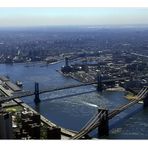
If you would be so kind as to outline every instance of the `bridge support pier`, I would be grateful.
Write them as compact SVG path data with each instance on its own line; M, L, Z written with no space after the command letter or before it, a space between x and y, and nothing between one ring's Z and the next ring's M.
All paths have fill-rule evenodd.
M148 107L148 95L147 93L143 100L143 105L144 109L146 107Z
M100 125L98 127L98 138L103 138L101 137L108 136L109 135L109 131L108 120L109 122L108 115L108 110L104 109L99 109L98 112L99 114L101 111L100 118Z
M36 82L35 85L35 90L34 95L35 93L35 99L34 100L35 104L36 104L40 103L39 92L39 83Z

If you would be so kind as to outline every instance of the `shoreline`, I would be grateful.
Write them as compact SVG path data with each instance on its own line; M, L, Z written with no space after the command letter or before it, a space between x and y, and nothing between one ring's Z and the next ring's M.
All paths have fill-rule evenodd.
M107 88L106 91L115 91L126 92L126 91L123 87L117 86L119 87Z
M126 90L125 98L129 100L133 100L137 99L137 96L132 93L133 92L127 91Z
M124 97L126 99L130 101L136 100L137 99L137 95L134 95L132 92L126 91L126 93ZM141 101L139 101L138 104L143 104L143 100Z
M105 89L105 91L115 92L113 91L124 92L125 93L124 96L124 98L130 101L137 99L137 95L136 97L132 92L128 91L126 91L123 87L119 86L111 88L109 88ZM78 79L74 76L70 74L67 74L67 75L61 72L61 70L55 70L65 77L69 77L73 79L73 80L77 80L75 81L82 83L86 83L84 82L83 82ZM140 104L144 102L142 101L137 102L140 103ZM94 84L93 86L95 86Z
M62 72L60 71L62 70L55 70L65 77L70 77L72 79L78 81L76 82L85 83L87 82L84 82L74 76L70 74L65 74ZM116 87L104 89L107 91L121 91L126 92L126 91L123 87L119 86ZM94 86L96 85L91 84Z
M23 62L9 63L0 63L0 65L7 65L20 64L29 64L27 65L32 64L46 64L46 61L34 61L30 62ZM48 63L47 65L59 63L63 60L57 60L59 61Z

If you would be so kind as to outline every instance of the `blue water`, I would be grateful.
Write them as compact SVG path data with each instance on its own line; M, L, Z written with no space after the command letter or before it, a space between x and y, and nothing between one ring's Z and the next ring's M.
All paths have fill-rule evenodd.
M87 86L65 90L39 95L42 101L38 107L36 107L33 101L34 97L29 97L23 98L24 103L25 102L37 110L44 116L53 122L60 126L74 130L80 130L84 125L93 115L97 111L98 107L103 107L107 108L111 111L118 106L124 104L128 102L124 97L124 92L111 92L107 91L100 93L96 92L96 88L93 86ZM34 90L34 83L38 81L40 85L40 89L49 88L55 88L63 86L68 86L74 84L80 83L70 78L65 77L56 71L57 69L58 71L63 64L61 61L61 63L53 64L46 66L43 63L31 64L27 68L26 64L15 64L11 65L1 64L0 67L0 75L9 75L10 79L14 81L18 80L22 81L24 86L24 90ZM148 138L148 131L147 133L148 125L148 119L147 117L148 113L148 109L143 110L141 103L140 105L136 105L128 110L125 111L118 115L110 121L110 136L107 138L114 139L144 139ZM76 93L81 93L81 95L74 96L72 95ZM71 95L68 97L62 97L60 96ZM97 134L93 133L94 137ZM87 92L86 94L82 92Z

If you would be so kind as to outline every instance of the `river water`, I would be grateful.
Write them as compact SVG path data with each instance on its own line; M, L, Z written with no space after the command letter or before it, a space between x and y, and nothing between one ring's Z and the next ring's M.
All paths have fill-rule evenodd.
M82 87L76 88L49 93L40 95L41 103L37 108L33 101L34 97L29 97L23 98L24 103L25 102L38 111L44 116L56 124L63 127L78 131L82 128L85 124L93 115L93 114L97 112L98 107L103 108L108 108L110 111L120 105L128 103L128 101L124 97L124 92L120 92L116 91L113 92L105 91L101 93L96 92L96 88L93 86L86 86ZM11 65L1 64L0 67L0 75L5 75L9 76L12 81L19 80L23 82L23 90L34 90L34 83L39 82L40 89L51 88L55 88L63 86L67 86L80 83L72 79L63 76L57 72L64 63L60 62L61 63L51 64L47 66L42 63L30 64L28 65L24 63L22 64L15 64ZM110 135L107 139L148 139L148 133L147 131L148 127L148 109L142 109L142 104L138 104L127 110L121 113L114 118L109 122L110 130ZM97 138L97 131L96 130L90 134ZM68 97L61 97L66 95L71 95ZM77 93L80 95L73 96Z

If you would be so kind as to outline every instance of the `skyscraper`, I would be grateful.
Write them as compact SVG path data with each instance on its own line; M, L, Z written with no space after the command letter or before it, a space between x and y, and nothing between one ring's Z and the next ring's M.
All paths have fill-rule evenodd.
M12 117L11 113L1 112L0 115L0 139L12 139L13 137L12 122Z

